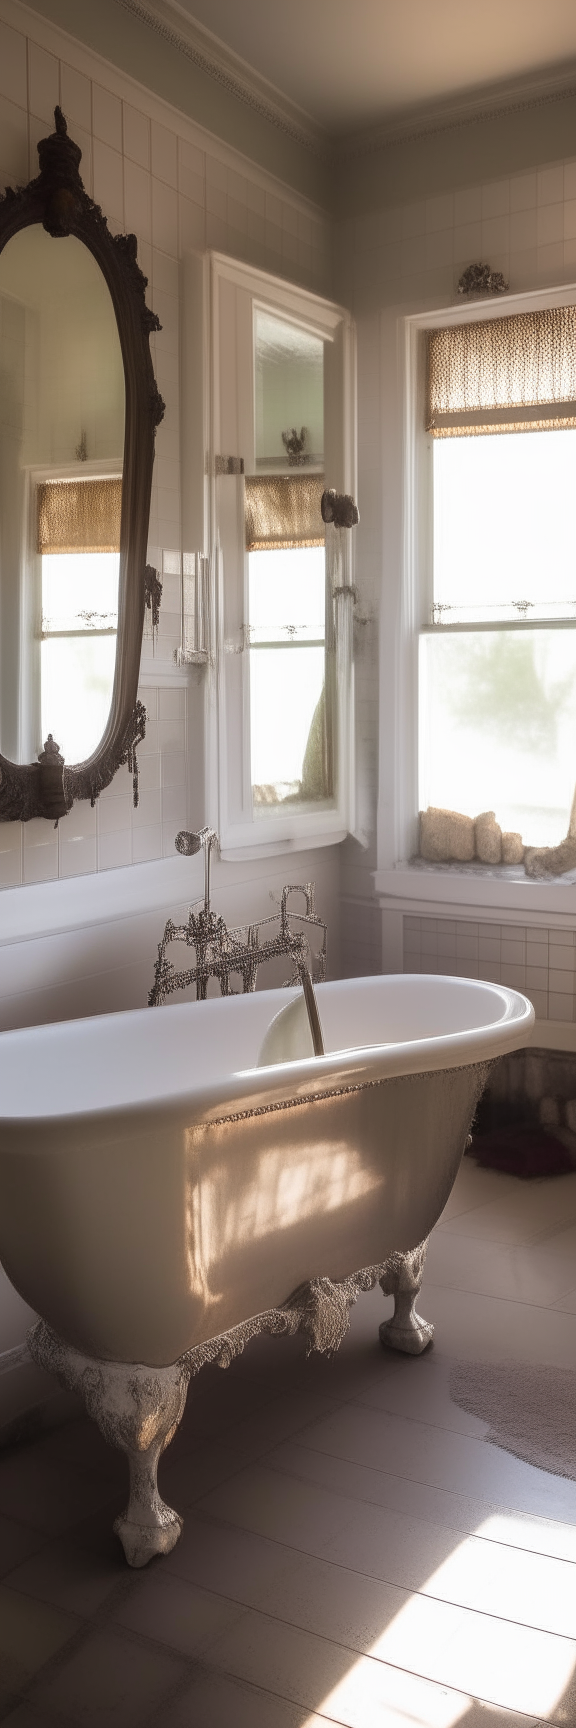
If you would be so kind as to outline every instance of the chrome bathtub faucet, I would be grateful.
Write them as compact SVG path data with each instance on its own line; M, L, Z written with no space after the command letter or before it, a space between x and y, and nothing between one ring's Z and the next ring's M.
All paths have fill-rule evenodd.
M212 911L210 889L211 854L219 848L219 837L214 829L207 827L197 832L180 831L175 840L176 850L184 856L193 856L204 850L204 899L190 908L186 924L177 926L169 918L159 945L153 983L148 1000L149 1006L160 1006L176 991L195 984L197 1001L206 999L209 978L217 978L222 995L254 992L259 965L285 954L292 962L292 976L285 981L289 985L303 984L315 1055L323 1053L322 1035L312 984L323 981L326 974L327 926L315 913L315 889L313 883L286 884L282 890L279 912L256 922L229 930L223 918ZM195 951L195 965L178 971L166 952L172 942L183 942ZM314 929L322 933L320 950L313 956L308 935ZM296 911L287 901L296 894L304 897L305 911ZM241 980L241 992L233 990L231 980L236 974Z

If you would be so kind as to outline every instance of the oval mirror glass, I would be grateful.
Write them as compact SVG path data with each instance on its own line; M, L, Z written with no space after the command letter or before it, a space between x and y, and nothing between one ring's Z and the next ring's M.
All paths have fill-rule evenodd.
M125 390L122 354L112 299L103 274L89 249L74 235L53 238L37 223L11 236L0 255L0 752L16 764L34 761L51 732L68 764L84 761L99 745L110 711L116 653Z

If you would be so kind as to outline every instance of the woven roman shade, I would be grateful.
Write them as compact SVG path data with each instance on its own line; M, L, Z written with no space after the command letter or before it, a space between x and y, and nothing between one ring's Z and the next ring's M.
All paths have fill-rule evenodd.
M42 555L77 552L108 553L119 552L122 485L121 477L92 479L51 481L37 486L37 549Z
M428 358L426 428L435 438L576 427L576 305L446 327L428 333Z
M324 545L324 525L322 520L320 504L325 482L323 476L301 473L285 476L274 475L247 477L245 483L245 505L246 549L252 551L317 546Z

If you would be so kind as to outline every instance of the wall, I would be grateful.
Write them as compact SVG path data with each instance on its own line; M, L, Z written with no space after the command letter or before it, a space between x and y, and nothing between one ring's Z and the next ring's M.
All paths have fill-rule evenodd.
M143 0L66 0L37 0L34 12L53 22L124 73L212 134L283 182L324 206L328 197L329 180L324 141L318 130L302 120L301 111L282 99L274 101L268 85L243 74L237 63L218 53L213 72L206 59L206 39L188 27L185 9L177 8L165 19L151 15ZM42 40L36 21L33 28L37 40ZM208 39L208 58L213 46Z
M384 969L439 970L498 978L532 995L545 1039L576 1048L573 929L576 885L492 884L486 895L480 879L400 870L411 825L404 801L416 747L411 700L407 691L405 643L413 624L402 591L411 526L405 504L408 455L404 371L404 318L456 303L458 277L470 262L481 261L504 273L513 294L576 282L576 101L564 98L445 128L384 146L362 146L343 164L335 239L335 294L354 311L358 327L359 481L358 579L365 613L379 613L379 648L370 655L371 624L366 627L366 649L355 670L363 685L358 711L359 773L363 775L364 827L371 840L366 854L350 840L344 848L342 918L343 963L353 970L363 928L374 930L374 903L382 912Z
M0 184L20 184L37 171L36 141L53 127L53 108L60 101L83 154L81 169L87 189L103 207L112 229L136 231L140 263L149 279L149 301L162 320L162 332L151 339L158 386L166 402L166 416L158 431L148 560L165 573L160 631L155 650L148 639L142 659L142 697L150 715L147 738L141 752L141 795L138 811L131 810L127 775L119 775L92 812L87 804L77 805L54 834L43 821L0 829L0 887L96 871L171 854L176 829L186 825L189 740L186 725L187 675L177 674L172 657L179 640L179 583L172 571L180 548L179 331L179 259L188 248L215 247L325 293L328 286L328 222L323 213L81 48L27 13L29 35L22 30L23 13L5 3L0 6Z
M250 109L242 110L236 132L251 152L244 156L187 117L195 76L185 61L179 68L180 88L188 92L180 110L151 91L169 87L168 72L176 57L148 33L144 42L152 75L149 90L47 21L7 0L0 0L0 186L21 184L38 171L36 141L53 129L53 109L59 102L83 154L81 169L87 190L103 208L112 230L136 232L139 261L149 280L148 297L164 328L152 341L154 367L167 412L158 433L148 558L163 574L164 588L159 636L155 645L148 633L143 646L140 695L148 711L146 739L139 751L140 802L133 810L129 772L122 769L93 809L79 802L55 831L47 821L0 825L0 944L2 951L0 1022L1 1028L145 1005L157 946L168 914L184 919L188 902L201 892L200 860L185 863L173 855L176 831L205 820L197 764L201 754L202 670L175 667L173 655L179 641L181 523L179 389L180 359L180 260L188 249L216 248L324 294L330 291L329 221L323 208L289 184L318 186L318 177L281 132L277 134ZM338 973L338 853L331 847L258 864L215 865L214 904L230 924L243 923L269 914L285 880L316 880L318 912L329 921L331 971ZM72 6L66 20L105 49L103 30L108 17L110 40L132 70L145 65L142 35L135 46L137 27L111 4ZM19 1348L29 1316L0 1274L0 1353ZM233 101L221 92L213 106L224 133L233 136ZM285 169L282 182L257 164L259 159ZM204 92L195 112L210 113ZM23 1400L30 1399L28 1368Z

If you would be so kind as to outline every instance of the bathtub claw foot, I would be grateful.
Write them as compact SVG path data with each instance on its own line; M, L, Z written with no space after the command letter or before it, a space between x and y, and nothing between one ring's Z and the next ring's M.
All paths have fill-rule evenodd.
M130 1566L142 1567L155 1555L171 1552L181 1534L182 1522L178 1514L163 1502L157 1490L158 1459L173 1437L184 1410L191 1371L183 1359L167 1367L152 1367L144 1364L115 1362L89 1357L62 1341L43 1320L38 1320L27 1336L31 1355L38 1365L55 1374L62 1384L82 1397L89 1415L96 1422L107 1441L127 1453L130 1476L129 1506L114 1524Z
M421 1354L431 1342L434 1332L433 1324L427 1322L413 1310L412 1317L414 1323L407 1327L398 1325L394 1315L391 1320L381 1323L379 1330L380 1340L383 1346L396 1349L408 1354L415 1355Z
M389 1259L379 1280L383 1294L394 1296L395 1304L393 1318L380 1324L379 1335L382 1346L396 1349L411 1355L421 1354L428 1346L433 1338L434 1326L416 1312L415 1303L421 1287L427 1248L427 1240L406 1253L395 1252Z
M183 1521L175 1511L160 1500L159 1507L162 1513L162 1521L153 1526L139 1524L128 1518L127 1514L120 1515L114 1522L113 1528L122 1545L127 1562L132 1568L142 1568L155 1556L168 1554L174 1548L182 1533Z

